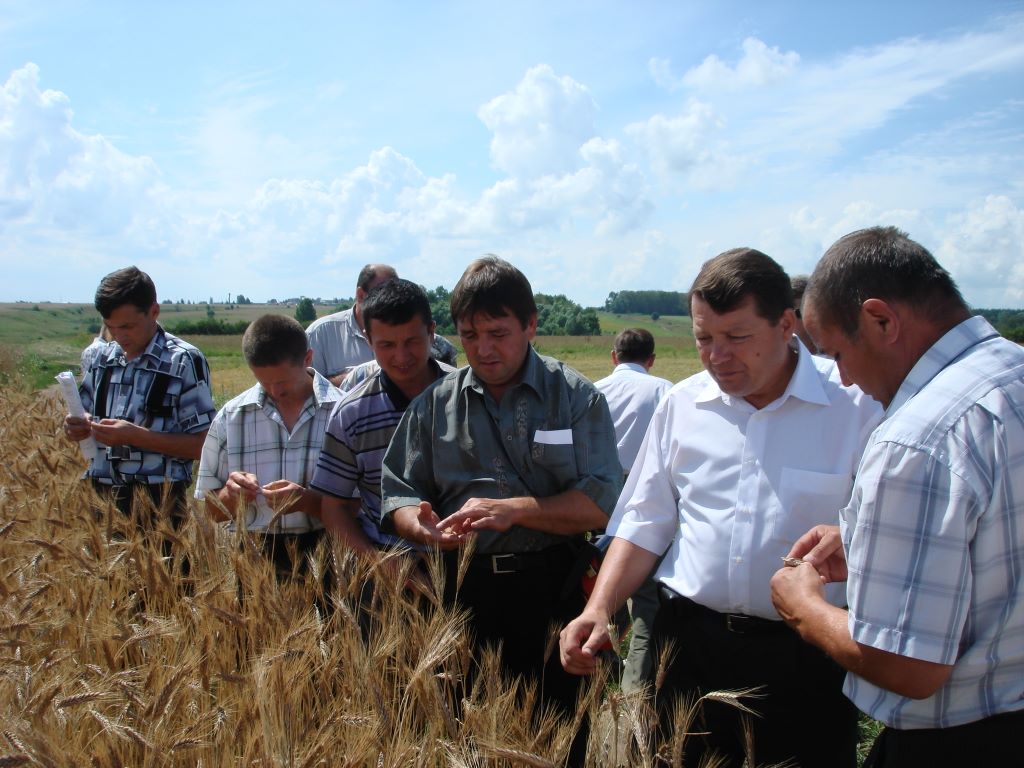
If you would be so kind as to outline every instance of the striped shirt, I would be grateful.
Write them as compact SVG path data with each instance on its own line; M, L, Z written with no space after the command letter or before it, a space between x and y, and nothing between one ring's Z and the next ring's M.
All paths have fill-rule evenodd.
M103 345L96 354L79 387L84 408L95 418L121 419L157 432L198 434L208 428L216 411L211 393L209 367L201 351L159 327L146 349L138 358L128 361L116 341ZM123 484L133 482L156 484L166 481L191 481L193 460L170 456L129 446L100 447L85 475L103 484Z
M332 414L312 481L312 487L321 493L341 498L351 498L357 490L362 501L358 521L367 538L378 547L408 546L408 542L397 536L386 534L380 530L381 512L381 467L384 455L397 426L410 402L396 385L379 369L344 397ZM436 381L454 369L431 359Z
M274 403L258 383L230 401L218 412L208 433L203 447L195 493L196 499L204 499L207 492L218 490L224 486L231 472L239 471L255 474L261 486L283 478L308 488L332 409L341 399L341 393L325 378L310 368L313 390L290 433ZM320 521L301 512L292 512L281 516L268 528L274 513L264 504L253 504L247 509L246 526L248 530L297 533L321 529Z
M905 379L866 449L849 506L842 513L842 533L848 561L849 628L854 641L889 652L954 667L948 680L932 697L914 701L880 688L850 673L844 691L867 714L897 729L945 728L1024 708L1024 349L1002 338L982 317L973 317L950 330L921 357Z

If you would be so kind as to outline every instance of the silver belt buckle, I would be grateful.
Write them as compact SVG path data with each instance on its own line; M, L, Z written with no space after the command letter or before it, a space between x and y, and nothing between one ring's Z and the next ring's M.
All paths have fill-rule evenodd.
M515 569L503 569L499 564L499 558L510 558L516 555L509 553L505 553L503 554L497 554L491 555L492 573L495 574L505 574L516 573Z

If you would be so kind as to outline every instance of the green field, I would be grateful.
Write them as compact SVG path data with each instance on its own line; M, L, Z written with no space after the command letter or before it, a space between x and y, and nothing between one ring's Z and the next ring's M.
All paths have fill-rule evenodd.
M43 388L53 383L53 375L62 370L77 370L81 351L99 331L101 319L92 306L85 304L54 304L0 303L0 378L17 371L32 388ZM626 327L645 327L655 335L657 358L653 373L675 382L700 370L688 317L660 317L657 321L646 315L617 315L598 312L602 336L541 336L535 341L538 351L564 361L591 379L601 378L611 370L610 351L615 333ZM210 363L216 402L220 404L250 385L252 380L241 356L240 336L199 336L184 337L203 351ZM269 312L292 315L295 307L283 304L212 305L215 319L231 322L250 320ZM161 322L171 329L178 321L206 319L207 304L161 306ZM460 350L460 362L465 363L458 337L448 337ZM333 307L319 306L319 315L331 313Z

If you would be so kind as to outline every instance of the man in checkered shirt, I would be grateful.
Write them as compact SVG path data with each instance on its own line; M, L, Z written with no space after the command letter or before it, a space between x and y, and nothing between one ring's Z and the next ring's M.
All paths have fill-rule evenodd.
M158 322L160 307L152 278L134 266L105 275L96 292L94 304L113 340L98 351L78 390L87 414L85 418L65 417L64 434L74 442L92 436L101 445L85 474L100 494L110 499L121 513L136 520L143 530L153 530L162 513L176 529L186 516L186 497L194 460L199 457L206 433L215 412L207 363L200 350L165 331ZM152 515L154 508L164 512Z
M1024 726L1024 349L1001 337L983 317L972 316L950 276L923 247L892 227L857 231L835 242L815 269L804 297L805 323L822 352L834 357L845 384L855 383L886 407L886 418L868 441L850 502L840 513L840 527L819 526L800 539L789 554L805 562L778 571L772 580L773 600L780 614L806 640L824 650L848 671L844 692L862 711L886 724L865 764L874 768L1022 764L1020 733ZM848 612L823 601L823 582L847 580Z
M282 576L304 568L306 554L315 548L324 531L319 519L321 495L309 487L332 409L341 398L341 392L310 366L312 355L304 330L294 319L279 315L264 315L249 325L243 337L243 354L258 383L227 403L216 415L203 447L195 493L215 520L231 519L232 530L240 525L262 536L263 548Z

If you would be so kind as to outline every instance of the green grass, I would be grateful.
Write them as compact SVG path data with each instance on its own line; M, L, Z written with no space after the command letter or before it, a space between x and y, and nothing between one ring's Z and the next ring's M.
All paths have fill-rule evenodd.
M102 319L90 304L49 304L9 303L0 305L0 345L7 351L0 359L0 364L8 368L14 367L31 387L38 389L53 385L53 375L62 370L78 370L81 351L98 332ZM652 331L656 340L657 359L652 373L675 382L700 370L700 364L694 347L689 317L662 317L653 321L649 315L620 315L598 312L602 333L598 336L568 337L564 336L537 337L536 345L539 352L562 360L594 381L611 372L610 352L614 335L626 327L642 327ZM201 336L184 337L204 352L210 365L215 399L219 405L251 385L253 380L242 358L240 336ZM284 304L214 305L215 318L231 322L254 319L266 313L293 315L294 307ZM207 315L206 304L180 305L161 305L160 321L170 329L179 321L204 319ZM465 363L458 337L448 336L460 351L460 362ZM317 307L320 316L333 311L333 307Z

